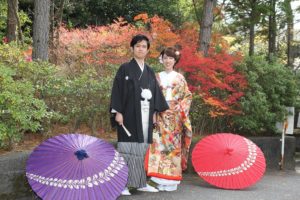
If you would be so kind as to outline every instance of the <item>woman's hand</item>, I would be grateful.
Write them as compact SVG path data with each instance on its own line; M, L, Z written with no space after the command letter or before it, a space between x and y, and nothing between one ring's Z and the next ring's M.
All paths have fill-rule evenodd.
M115 117L115 121L120 125L124 124L123 123L123 115L121 113L117 112Z

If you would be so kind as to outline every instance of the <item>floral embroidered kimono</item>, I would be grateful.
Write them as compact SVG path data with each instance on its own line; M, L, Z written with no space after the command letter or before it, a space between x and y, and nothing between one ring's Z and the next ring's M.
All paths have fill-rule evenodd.
M192 129L189 117L189 111L192 99L192 95L188 88L185 78L180 74L174 71L167 73L164 71L158 74L157 73L157 78L170 109L160 113L157 116L157 125L153 132L153 142L150 146L148 154L146 158L147 165L146 166L148 176L178 181L182 179L182 171L187 168L187 164L188 154L191 142L192 134Z

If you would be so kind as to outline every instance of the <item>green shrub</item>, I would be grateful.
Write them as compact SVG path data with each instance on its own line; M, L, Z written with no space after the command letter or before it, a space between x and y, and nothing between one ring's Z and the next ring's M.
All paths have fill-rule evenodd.
M29 131L33 132L44 131L46 127L57 114L47 107L43 99L43 94L45 86L54 78L57 72L56 68L49 63L27 62L24 53L29 47L19 47L14 43L7 44L0 45L0 117L1 121L0 130L0 146L6 146L10 147L13 143L19 141L22 137L24 132Z
M109 108L110 93L112 84L113 77L109 76L99 76L93 67L91 66L75 76L66 78L65 76L57 77L43 89L44 98L48 106L63 116L63 122L72 122L73 126L71 131L75 131L83 123L88 124L94 134L97 128L110 129L109 118L108 112Z
M66 71L61 67L53 65L47 62L34 62L28 61L24 52L27 52L28 47L20 47L14 43L0 45L0 142L0 146L9 146L20 140L26 131L47 133L53 131L53 124L72 123L71 132L75 131L83 123L88 125L94 134L100 127L105 130L110 129L108 109L113 78L118 66L110 65L103 66L89 65L78 62L79 70L72 73Z
M297 88L295 76L291 71L282 64L275 60L269 63L263 56L253 56L245 58L244 62L239 66L240 70L247 76L248 84L248 88L244 97L241 98L241 105L243 113L242 115L233 117L233 124L236 132L243 134L250 134L254 135L259 134L273 134L276 132L275 126L276 122L282 121L287 113L285 107L288 106L294 106L296 101L297 93Z
M14 78L16 74L16 70L6 66L0 64L0 129L0 147L7 146L11 146L14 142L18 142L22 137L22 136L25 131L32 131L34 132L41 128L41 122L43 118L47 118L50 113L47 112L47 107L44 101L40 100L35 97L35 89L31 82L27 81L28 80L16 79Z

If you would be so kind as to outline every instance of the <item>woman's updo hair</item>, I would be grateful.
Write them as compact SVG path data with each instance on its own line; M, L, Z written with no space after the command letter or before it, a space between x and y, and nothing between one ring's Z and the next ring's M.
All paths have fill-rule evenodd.
M181 54L180 53L175 47L168 47L166 48L162 51L160 55L161 59L162 59L164 55L166 55L170 57L173 57L175 59L175 63L174 66L179 62Z

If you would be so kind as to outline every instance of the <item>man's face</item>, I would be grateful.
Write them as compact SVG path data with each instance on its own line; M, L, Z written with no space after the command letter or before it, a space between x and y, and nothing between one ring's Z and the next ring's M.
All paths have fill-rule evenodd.
M147 47L147 42L144 40L141 41L135 44L133 48L132 47L134 57L140 59L145 59L146 56L149 51Z

